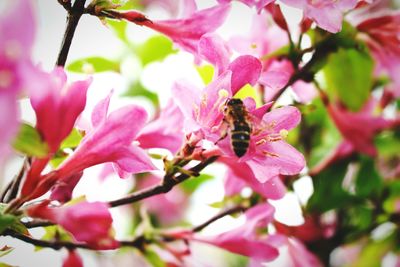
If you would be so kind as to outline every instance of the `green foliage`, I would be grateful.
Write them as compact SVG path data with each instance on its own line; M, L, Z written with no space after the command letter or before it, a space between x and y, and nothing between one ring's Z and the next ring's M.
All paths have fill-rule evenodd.
M72 71L70 72L87 73L96 73L110 71L116 72L120 72L120 63L117 61L112 60L101 57L93 56L95 57L89 57L81 59L74 61L67 66L67 70Z
M27 234L29 232L28 231L24 225L18 220L21 219L17 216L12 214L5 214L4 211L7 206L7 204L0 203L0 234L4 232L6 229L10 229L16 232L23 234Z
M64 141L62 143L60 147L61 149L72 148L76 148L80 143L83 137L82 136L77 129L74 128Z
M46 143L42 141L42 139L37 129L28 124L24 123L20 127L19 132L17 136L14 140L13 145L14 149L23 153L29 156L41 157L45 157L48 153L48 147Z
M14 266L10 265L6 263L0 262L0 267L16 267Z
M207 85L212 81L214 74L215 71L213 66L211 65L205 65L201 66L196 66L196 69L205 85Z
M356 177L355 188L356 194L361 197L378 196L382 188L382 180L374 165L375 164L374 159L369 157L363 156L360 161L360 168Z
M168 266L166 264L155 251L151 250L148 248L147 248L144 253L144 256L149 263L154 267L164 267Z
M348 161L341 161L332 165L317 175L313 177L314 189L314 193L309 200L307 204L307 209L313 212L320 212L322 213L334 209L338 207L343 207L349 203L354 199L350 194L343 189L342 184L345 175L347 171L348 165Z
M379 152L380 157L381 156L388 157L399 155L400 147L400 131L386 131L376 136L374 142Z
M393 234L382 240L375 241L371 240L363 249L358 258L350 264L350 267L381 267L381 262L385 254L389 252L394 247L395 241L395 235Z
M192 193L203 184L208 181L212 180L214 177L211 175L202 173L197 177L193 177L193 178L188 180L183 183L181 183L181 186L184 191L190 194Z
M172 41L165 37L161 35L157 35L150 38L144 43L139 46L135 47L136 56L137 55L141 61L143 66L153 62L160 61L164 59L169 55L177 52L177 50L174 50Z
M129 88L124 94L124 96L135 97L139 96L144 97L150 101L151 101L154 106L157 107L159 106L159 99L157 94L149 90L143 86L140 82L136 82L136 83L131 84Z
M327 85L328 93L331 98L340 100L349 108L354 111L356 111L360 109L369 97L373 82L372 78L373 66L373 61L371 57L368 53L363 52L353 49L347 49L347 50L340 48L337 52L329 55L327 63L323 70Z
M260 94L257 94L257 93L256 89L249 84L247 84L241 88L235 95L234 97L237 98L244 99L248 97L249 97L253 98L256 102L257 107L261 106L262 104L262 100Z

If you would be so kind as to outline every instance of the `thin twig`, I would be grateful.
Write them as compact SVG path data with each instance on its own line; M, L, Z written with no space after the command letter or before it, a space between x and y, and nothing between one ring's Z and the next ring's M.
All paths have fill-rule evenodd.
M13 183L10 189L10 191L6 198L4 200L5 203L9 203L10 202L17 197L22 179L24 176L28 166L29 162L29 158L25 158L20 171L17 176L13 179Z
M66 29L65 30L64 36L59 54L57 60L56 65L59 66L64 66L66 62L74 34L79 21L83 13L85 8L85 4L86 0L75 0L74 4L68 13Z
M71 1L69 0L57 0L60 5L64 7L63 8L67 11L70 12L72 7L71 5Z
M243 212L249 208L241 205L238 206L232 207L222 211L203 223L193 228L192 227L192 232L198 232L202 230L209 225L214 222L228 215L234 214L239 212Z
M7 185L3 191L0 196L0 202L4 203L4 201L6 197L6 196L11 188L14 182L14 179L12 179Z
M114 200L107 203L112 207L115 207L136 202L146 198L160 194L169 192L174 186L184 181L190 177L188 174L181 174L173 178L169 176L164 177L163 181L161 184L150 187L133 193L120 199ZM189 172L197 173L204 169L207 166L216 160L219 157L211 157L193 167L189 169Z

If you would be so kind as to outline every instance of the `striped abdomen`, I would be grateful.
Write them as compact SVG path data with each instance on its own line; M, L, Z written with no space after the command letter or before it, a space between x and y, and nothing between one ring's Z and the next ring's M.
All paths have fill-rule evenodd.
M249 124L244 120L242 121L235 121L233 122L233 126L231 130L231 142L232 148L235 154L239 157L241 157L246 153L249 146L251 129L250 128Z

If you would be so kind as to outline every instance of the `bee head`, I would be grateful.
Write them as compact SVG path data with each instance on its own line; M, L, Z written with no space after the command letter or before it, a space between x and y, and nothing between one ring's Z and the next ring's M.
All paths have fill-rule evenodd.
M234 98L230 98L232 99L228 99L226 105L230 106L234 106L243 104L242 100L240 99Z

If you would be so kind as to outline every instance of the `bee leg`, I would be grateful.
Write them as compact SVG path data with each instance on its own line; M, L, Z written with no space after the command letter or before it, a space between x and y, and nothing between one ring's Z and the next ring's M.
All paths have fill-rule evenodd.
M220 127L222 131L221 137L213 144L216 145L217 145L217 143L226 138L228 134L229 124L225 119L221 122L221 126Z

